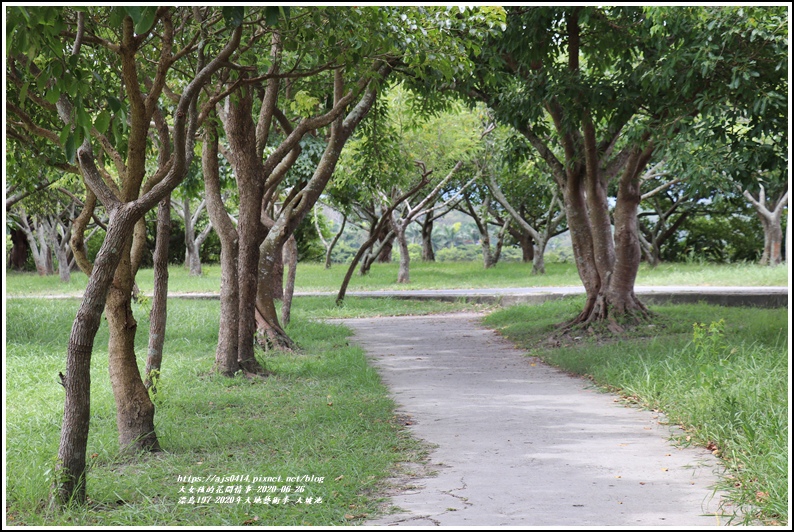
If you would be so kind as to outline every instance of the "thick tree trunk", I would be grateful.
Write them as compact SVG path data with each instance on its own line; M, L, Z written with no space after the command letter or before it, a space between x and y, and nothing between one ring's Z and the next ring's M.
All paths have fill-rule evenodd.
M432 241L432 235L434 220L430 212L428 213L422 222L421 226L422 248L422 261L434 262L435 258L434 249Z
M218 156L219 151L217 131L208 126L205 130L202 153L202 164L208 213L211 221L217 232L221 243L221 258L220 315L218 341L215 357L215 371L226 376L233 376L240 368L238 360L238 317L239 313L238 280L238 233L226 210L220 191Z
M258 373L264 371L254 355L254 340L257 329L257 319L256 315L259 279L261 272L259 271L260 259L261 224L259 220L260 201L255 197L253 203L249 197L244 201L241 193L238 231L240 238L238 264L238 292L239 296L238 325L238 359L241 368L250 373Z
M537 242L538 249L536 253L533 253L533 257L532 261L533 267L532 273L536 275L545 275L545 262L544 258L545 252L545 248L547 243L544 239ZM529 247L533 247L531 243Z
M186 264L191 276L202 276L202 267L199 249L194 240L192 240L188 245L186 242Z
M160 447L154 429L154 408L140 374L137 363L134 343L137 326L131 307L131 297L134 281L131 269L130 257L131 237L123 246L123 253L108 294L105 308L109 331L109 373L117 409L117 425L119 433L119 444L122 452L159 451Z
M160 376L167 319L168 263L168 249L172 225L170 211L171 198L169 193L158 205L156 242L153 261L154 279L154 286L151 306L149 336L144 385L154 393L158 392L156 386Z
M586 208L584 189L578 176L574 174L568 177L563 194L567 217L571 236L572 247L579 276L585 289L586 301L584 308L574 323L585 320L590 314L601 287L601 281L596 268L593 250L593 242Z
M24 267L30 247L23 231L19 229L12 229L11 234L13 246L10 255L10 264L14 270L21 271Z
M106 297L121 257L119 251L133 230L133 223L122 214L117 216L115 222L108 226L108 232L95 264L71 330L66 359L66 374L61 378L66 392L60 442L55 470L51 501L53 505L62 506L72 503L83 504L86 499L86 452L90 414L90 371L93 343L101 322L102 312L106 305Z
M640 197L638 176L650 158L653 147L649 146L642 152L636 149L631 153L620 180L615 211L615 229L613 238L606 195L606 182L590 172L586 177L587 183L586 217L572 208L581 194L565 195L577 266L587 292L587 300L584 311L570 325L583 324L587 326L597 322L606 322L609 329L615 332L623 331L623 324L635 322L649 317L649 311L635 295L634 286L640 262L641 252L639 243L637 214ZM581 238L589 232L593 245L589 246ZM573 185L571 192L582 190Z
M512 237L515 239L522 251L522 262L527 263L533 263L534 259L534 242L532 236L527 232L518 227L511 226L508 230Z
M491 250L490 236L488 233L487 228L486 231L480 235L480 243L483 255L483 263L484 269L488 269L494 265L493 256Z
M392 260L393 238L388 238L389 231L388 226L385 226L383 230L379 236L379 240L383 243L377 256L377 261L380 263L390 263Z

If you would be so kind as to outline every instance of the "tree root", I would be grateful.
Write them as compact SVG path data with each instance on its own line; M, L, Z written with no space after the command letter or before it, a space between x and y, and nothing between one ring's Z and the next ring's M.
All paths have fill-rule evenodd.
M601 336L605 334L618 335L626 333L629 329L647 323L653 319L654 315L633 293L629 301L612 302L607 294L600 293L595 298L589 298L583 311L573 320L561 324L556 332L548 341L553 345L560 345L560 339L573 336L578 333Z

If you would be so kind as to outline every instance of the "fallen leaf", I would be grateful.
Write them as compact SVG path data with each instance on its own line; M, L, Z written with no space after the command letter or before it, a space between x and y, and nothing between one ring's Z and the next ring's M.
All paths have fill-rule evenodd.
M640 485L644 485L647 483L643 482L639 482Z

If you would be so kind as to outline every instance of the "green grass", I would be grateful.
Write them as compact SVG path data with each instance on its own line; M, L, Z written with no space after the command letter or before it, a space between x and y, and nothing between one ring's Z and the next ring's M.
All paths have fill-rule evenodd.
M643 407L663 411L669 422L683 427L685 432L679 443L712 447L728 468L719 488L727 490L735 508L739 508L745 523L788 524L788 311L695 305L658 306L651 309L658 314L652 325L641 326L625 338L607 340L586 335L577 341L562 340L562 347L550 348L544 341L555 334L557 324L573 317L581 308L584 300L578 298L531 307L513 307L491 313L484 322L540 358L567 371L581 375Z
M531 264L501 263L486 271L480 262L443 262L429 263L414 260L411 265L411 284L396 284L398 263L385 264L375 263L367 277L354 274L347 291L430 289L521 287L544 286L580 286L581 282L573 264L548 263L546 275L531 275ZM789 286L787 266L764 267L753 264L737 264L725 265L686 263L664 263L653 270L642 264L637 279L637 285L768 286ZM7 271L7 295L81 294L87 283L86 275L78 272L72 274L72 282L65 284L60 282L58 276L40 277L34 273L20 273ZM305 263L298 266L295 290L305 292L337 292L346 272L346 265L335 264L328 271L320 263ZM169 268L169 290L173 292L220 292L220 266L204 264L202 277L192 277L183 267L174 265ZM137 276L139 287L146 293L151 293L153 286L153 273L151 269L142 269Z
M275 375L263 380L228 379L211 374L218 324L218 301L171 301L162 381L158 398L157 431L166 452L134 461L118 456L114 406L107 375L107 328L100 328L92 365L92 422L88 453L91 457L88 490L92 505L54 517L43 510L62 422L63 392L57 381L78 302L74 300L7 300L6 360L7 514L8 524L93 526L98 525L342 525L360 522L361 516L375 513L377 485L398 462L414 459L424 451L395 422L392 402L360 349L348 345L348 329L310 319L481 310L469 304L347 297L344 307L335 307L332 296L297 297L288 333L303 347L300 355L268 352L262 360ZM655 307L661 318L634 338L605 346L593 341L554 350L544 349L538 341L553 334L555 325L578 314L583 302L576 297L535 307L513 307L496 312L485 322L550 362L593 379L644 406L665 411L672 422L685 426L692 443L713 443L731 470L725 481L738 505L765 522L788 523L787 311L690 306ZM546 276L530 276L531 265L505 263L484 271L480 263L417 263L412 264L411 285L395 285L397 264L375 264L369 277L354 276L348 291L363 290L581 285L573 265L549 264ZM325 483L305 485L312 497L323 497L322 505L179 504L179 475L322 475ZM740 265L665 264L653 270L641 268L637 285L788 285L788 269ZM86 284L86 276L76 273L68 286L51 277L7 272L7 295L81 294ZM338 264L328 271L319 264L299 265L298 291L336 293L346 268ZM192 277L180 266L170 268L172 292L218 292L220 267L209 265L202 277ZM716 341L693 344L693 323L716 323L722 317L727 325ZM136 306L139 362L145 358L148 323L143 306ZM152 270L142 270L138 278L142 291L151 292Z
M75 300L7 300L6 370L7 514L8 524L75 526L259 525L266 526L341 525L355 523L376 511L378 483L388 476L398 462L420 459L424 449L407 435L393 415L394 405L375 371L367 364L363 350L348 344L349 330L343 326L308 320L309 316L334 317L416 313L463 309L464 305L436 303L431 306L405 301L349 299L343 309L336 308L331 297L312 297L295 301L293 322L287 330L302 348L298 355L275 351L262 355L262 362L275 374L265 379L224 378L211 373L217 336L218 301L169 301L169 321L161 380L156 398L156 427L164 453L133 459L119 457L114 404L107 373L107 328L104 323L98 334L92 362L92 409L89 451L88 506L52 516L43 509L58 445L63 408L63 390L56 379L64 364L65 347L78 304ZM322 497L322 504L245 504L245 493L240 504L179 504L181 486L178 477L212 475L282 476L286 485L286 476L311 475L324 478L323 483L301 482L288 484L305 486L304 496ZM133 308L139 323L136 343L140 365L144 364L148 323L144 308L138 305Z

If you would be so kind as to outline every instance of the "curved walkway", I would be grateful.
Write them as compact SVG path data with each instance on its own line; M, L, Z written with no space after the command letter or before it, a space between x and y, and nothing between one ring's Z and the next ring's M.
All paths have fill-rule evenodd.
M393 395L415 436L437 446L422 470L395 482L391 503L402 510L365 524L369 525L444 526L712 526L726 523L715 515L720 497L713 492L716 462L707 450L676 448L667 441L671 430L656 414L620 405L612 395L601 393L582 379L572 377L524 355L492 331L479 326L479 313L428 316L332 320L344 323L355 331L354 342L365 348Z

